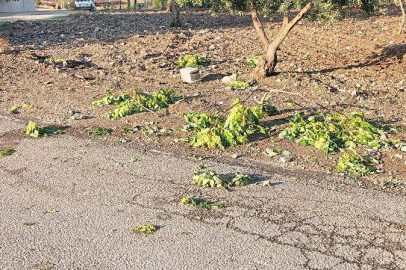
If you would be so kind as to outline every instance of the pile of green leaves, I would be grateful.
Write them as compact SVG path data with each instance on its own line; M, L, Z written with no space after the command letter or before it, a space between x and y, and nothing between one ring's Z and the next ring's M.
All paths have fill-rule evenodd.
M253 86L254 85L250 82L242 81L235 80L237 81L233 81L229 82L228 86L232 88L230 89L237 90L243 90L249 87Z
M224 203L218 204L214 204L210 202L201 199L197 199L185 197L181 200L181 204L184 205L190 205L194 206L198 208L210 210L213 209L219 209L224 207L225 205Z
M233 101L232 106L225 118L218 114L197 113L193 113L184 114L184 118L189 124L186 129L197 132L197 134L191 138L191 143L193 147L201 147L218 148L223 149L229 146L235 146L246 143L248 140L248 136L256 132L267 134L265 128L260 125L259 119L264 116L262 104L252 108L246 107L237 99Z
M354 148L361 145L366 145L372 147L380 147L385 143L380 140L380 135L386 132L385 131L377 128L372 124L366 121L363 114L354 112L347 115L343 114L327 114L324 120L314 116L304 117L299 113L292 118L288 127L280 133L280 137L284 137L301 144L302 146L306 146L310 145L322 150L326 153L334 153L346 148Z
M355 151L352 153L344 152L342 156L339 160L335 168L340 172L354 177L359 177L374 174L378 172L376 168L370 165L374 162L378 163L376 160L368 157L363 157L359 155Z
M180 58L179 61L179 67L201 67L209 65L211 61L208 59L206 59L198 55L185 55L185 56Z
M154 225L139 225L135 227L132 230L137 233L146 234L151 234L157 231L157 227Z
M7 149L3 151L0 151L0 157L7 156L9 156L15 153L16 152L15 149Z
M90 132L89 131L89 135L91 135L95 137L98 136L102 136L107 135L111 133L112 133L113 130L112 129L108 129L100 127L95 130Z
M37 127L35 122L31 121L30 121L26 129L26 135L37 138L45 137L53 135L62 134L63 132L55 127L51 126L39 127Z
M254 56L247 57L246 62L248 66L252 68L256 68L257 64L259 60L260 56L256 55L252 55Z
M108 89L107 91L106 89L106 96L100 99L93 102L92 101L92 105L98 106L115 105L125 101L132 100L132 98L130 95L124 94L118 95L114 95L112 94L112 90Z
M112 95L109 89L107 93L107 96L92 103L94 105L99 106L112 105L116 105L116 108L107 116L112 119L116 119L120 118L137 113L152 111L157 111L157 110L169 107L170 104L173 104L182 99L183 98L174 97L173 95L175 91L172 89L165 89L161 88L157 93L151 95L149 94L140 92L135 90L133 95L121 94L123 95Z
M243 186L247 185L251 182L251 178L247 175L237 172L233 178L229 180L223 177L222 177L215 172L213 171L197 171L196 173L195 171L192 181L192 183L197 185L201 187L208 187L212 188L217 187L228 187Z

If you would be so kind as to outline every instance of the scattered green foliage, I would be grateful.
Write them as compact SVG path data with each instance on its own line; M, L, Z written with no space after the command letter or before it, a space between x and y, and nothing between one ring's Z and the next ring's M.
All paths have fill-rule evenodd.
M281 154L283 150L283 149L278 148L276 149L267 149L267 156L271 158Z
M32 226L38 224L38 222L24 222L23 225L26 226Z
M141 134L145 136L146 136L157 133L159 135L163 136L167 136L173 132L174 130L175 129L167 128L161 128L158 126L159 122L146 122L142 128L141 127L142 131Z
M139 225L135 227L132 230L137 233L147 234L151 234L157 231L157 227L154 225Z
M9 156L15 153L17 151L14 149L9 148L11 149L7 149L3 151L0 151L0 157L7 156Z
M269 97L267 97L261 101L263 108L263 110L267 115L271 116L279 114L279 113L278 109L274 106L269 103L271 102Z
M278 109L275 106L265 103L263 105L263 110L267 115L271 116L279 114L279 113Z
M342 156L339 160L335 168L340 172L354 177L359 177L374 174L378 172L376 168L370 165L374 162L378 163L376 160L368 157L363 157L359 155L355 151L352 153L344 152Z
M361 8L366 14L371 15L375 13L379 10L379 0L365 0L361 1Z
M135 157L131 157L126 160L131 163L132 163L141 161L142 160Z
M21 105L23 106L17 105L13 105L8 111L11 113L16 114L20 112L18 110L21 108L32 108L33 106L34 105L26 104Z
M198 55L185 55L185 56L180 58L179 61L179 67L201 67L209 65L211 61L202 57Z
M112 94L112 90L108 89L107 91L106 89L106 96L100 99L93 102L91 103L96 106L97 106L116 105L120 103L125 101L132 100L132 98L130 95L124 94L118 95L114 95Z
M53 126L37 127L35 122L31 121L30 121L26 129L26 130L25 134L32 137L38 138L45 137L53 135L61 134L64 132L60 130Z
M55 264L54 264L50 262L47 262L43 263L36 265L31 269L33 270L49 270L54 268Z
M323 0L321 1L315 1L313 6L311 10L309 12L307 16L307 18L308 18L314 21L317 21L322 24L328 26L336 22L342 18L342 10L337 8L337 4L333 1L338 1L336 0Z
M14 114L18 113L18 109L21 107L19 105L16 105L12 106L9 110L10 113L14 113Z
M228 185L229 187L236 186L243 186L247 185L251 182L251 178L247 175L245 175L239 172L237 172L233 178L229 183Z
M251 56L247 57L246 62L249 67L254 68L256 67L259 60L260 56L256 55Z
M354 148L361 145L366 145L372 147L380 147L385 143L380 140L380 135L386 132L373 126L374 125L366 121L363 114L354 112L348 115L342 114L328 114L324 120L314 116L304 117L299 113L292 118L288 127L280 133L280 137L285 137L304 146L310 145L322 150L326 153L332 153L337 152L345 148Z
M108 129L100 127L95 130L90 132L89 131L89 135L91 135L95 137L96 136L102 136L107 135L111 133L112 133L113 130L112 129Z
M243 90L251 86L253 86L254 85L250 82L242 81L235 80L237 81L233 81L229 82L228 86L232 88L230 89Z
M248 142L248 136L256 132L267 134L265 128L260 125L259 120L264 115L262 105L252 108L246 107L238 99L234 100L226 118L222 117L218 113L214 114L198 113L193 113L184 114L184 119L190 124L185 128L197 132L196 136L191 138L192 147L201 147L218 148L223 149L229 146L234 146Z
M228 182L228 181L220 176L216 173L212 171L199 171L194 173L193 179L192 183L197 185L201 187L208 187L212 188L217 187L226 187Z
M107 95L101 99L95 101L91 104L98 106L111 105L116 105L116 107L108 116L109 118L116 119L137 113L153 111L169 107L169 105L177 102L184 98L174 97L173 95L175 91L172 89L166 89L162 88L156 93L151 95L134 90L132 96L127 94L117 95L112 95L111 90L107 90Z
M222 177L215 172L213 171L197 171L196 173L195 171L192 181L192 183L197 185L201 187L207 187L211 188L220 187L225 187L244 186L249 184L251 180L251 178L247 175L242 174L240 173L236 173L234 177L230 180L226 179L227 178Z
M51 64L58 63L62 63L66 60L62 59L55 58L51 57L48 57L50 58L46 58L45 61L45 62Z
M200 199L188 198L186 197L181 200L181 204L184 205L190 205L195 206L195 207L209 210L214 209L219 209L224 207L225 205L224 203L218 204L214 204L210 202Z
M26 103L24 104L23 104L22 108L33 108L33 105L29 104L30 103Z

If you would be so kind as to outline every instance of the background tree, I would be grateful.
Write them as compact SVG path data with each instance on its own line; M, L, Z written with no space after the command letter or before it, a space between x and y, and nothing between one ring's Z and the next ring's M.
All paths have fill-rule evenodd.
M223 8L229 9L233 13L250 13L251 15L254 27L262 43L264 54L259 60L254 74L256 78L262 78L271 75L275 70L277 62L277 53L278 49L295 25L312 9L314 10L312 17L319 20L324 20L330 23L334 21L340 17L339 5L332 2L338 0L210 0L211 9L215 12L217 10ZM265 31L263 23L261 19L261 15L272 18L278 13L283 13L283 18L282 25L275 39L270 41ZM171 0L177 2L179 5L184 6L190 5L191 2L196 5L203 5L203 0ZM291 16L293 9L298 12Z
M399 0L397 1L401 9L402 14L401 23L400 22L398 33L399 35L403 33L406 19L406 17L403 0Z
M180 15L180 7L176 0L169 0L168 3L168 10L172 13L171 17L170 26L174 27L178 27L181 26Z

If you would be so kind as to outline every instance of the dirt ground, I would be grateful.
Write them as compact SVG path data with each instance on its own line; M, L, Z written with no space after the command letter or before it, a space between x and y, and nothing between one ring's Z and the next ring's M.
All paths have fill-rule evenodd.
M252 70L246 64L246 57L261 53L261 44L254 30L249 16L232 16L225 12L213 18L206 12L190 12L182 14L184 25L180 28L168 28L169 14L163 12L143 13L87 13L83 12L55 20L7 23L0 26L0 111L5 114L15 105L32 104L32 108L20 108L16 117L65 126L70 130L80 132L87 136L88 132L98 127L110 128L114 130L111 136L103 137L110 140L133 141L190 156L228 158L235 154L244 162L254 161L288 169L335 173L333 168L341 154L327 155L313 147L302 147L285 139L278 138L278 133L286 126L287 118L297 111L308 113L318 108L307 100L315 101L333 111L364 112L370 121L382 120L386 123L405 127L404 110L406 81L404 56L406 52L405 35L395 35L401 15L396 7L389 7L388 14L364 18L348 18L329 27L324 27L315 23L302 23L296 27L284 42L279 52L278 74L259 82L259 89L231 90L220 81L223 76L235 73L242 79L248 79ZM189 112L226 112L234 98L245 100L248 105L255 105L269 88L302 94L306 99L286 94L270 94L271 103L280 110L280 114L263 119L264 126L276 128L269 137L255 138L248 144L223 150L192 149L189 143L175 140L190 135L180 130L186 123L183 119L183 114ZM91 102L103 96L108 88L117 93L127 93L132 89L140 89L145 92L152 93L167 87L176 89L176 95L185 95L185 100L156 113L137 114L116 120L105 118L112 107L94 107ZM359 181L360 186L373 184L377 188L405 189L406 177L405 153L397 149L387 148L379 151L383 173ZM203 69L203 80L195 84L182 83L177 64L178 58L186 54L199 54L212 60L211 65ZM146 136L141 130L130 135L123 133L122 129L145 125L152 122L159 128L174 129L171 133L155 132ZM264 154L267 147L288 149L292 154L288 161L280 156L269 158ZM281 22L277 19L266 23L266 30L270 35L276 34ZM69 60L67 65L47 65L43 60L48 57ZM388 135L392 138L406 139L402 133Z

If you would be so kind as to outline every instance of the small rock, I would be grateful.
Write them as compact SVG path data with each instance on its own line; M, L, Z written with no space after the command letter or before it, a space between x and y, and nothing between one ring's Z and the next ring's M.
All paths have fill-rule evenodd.
M83 118L79 115L81 114L76 113L72 115L71 118L73 120L80 120Z
M272 153L275 151L271 148L266 148L265 150L267 154Z
M215 49L215 45L213 44L209 46L209 50L214 50Z
M351 92L352 97L353 96L357 96L358 94L359 93L355 90Z
M287 163L292 161L293 159L293 158L286 156L282 157L281 156L280 161L283 163Z
M268 180L262 182L262 186L271 186L271 182Z
M227 86L230 82L235 81L236 81L237 77L237 75L235 74L231 74L233 75L223 77L222 79L222 83L227 84Z
M291 155L291 152L287 150L285 150L281 153L283 153L283 155L287 156Z
M399 154L395 154L394 157L401 159L403 158L403 155Z
M234 153L231 157L235 159L236 159L242 156L240 153Z
M406 145L403 145L401 148L402 153L403 152L406 152Z

